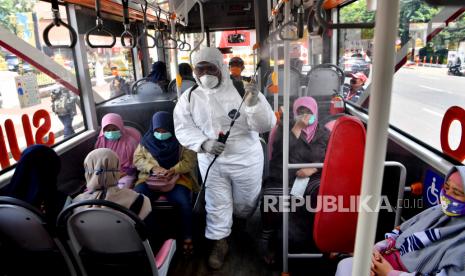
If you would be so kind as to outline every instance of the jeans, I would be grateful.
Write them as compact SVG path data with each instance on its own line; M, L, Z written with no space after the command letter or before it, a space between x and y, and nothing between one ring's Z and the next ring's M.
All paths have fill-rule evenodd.
M58 116L64 127L63 134L64 132L64 139L65 139L75 134L75 132L72 125L73 118L74 116L70 114L66 114L68 115L60 115Z
M156 199L159 195L163 194L167 197L168 201L180 207L182 219L184 239L192 239L192 218L191 195L191 190L184 186L177 183L172 190L166 193L162 193L156 192L151 190L146 183L139 183L134 189L135 191L145 195L152 200Z

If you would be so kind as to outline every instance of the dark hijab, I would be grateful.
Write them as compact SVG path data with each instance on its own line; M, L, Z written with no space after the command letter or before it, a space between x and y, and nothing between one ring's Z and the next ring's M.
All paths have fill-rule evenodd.
M174 130L173 115L170 113L165 111L161 111L154 114L152 118L151 126L142 139L141 145L145 147L157 161L161 167L166 169L170 169L179 162L180 145L174 134ZM166 140L159 140L154 137L154 132L156 128L161 128L171 133L172 137Z
M179 73L182 78L188 80L194 80L192 67L187 63L183 63L179 64Z
M156 83L160 82L167 81L167 72L166 65L165 63L161 61L156 61L158 62L153 63L151 71L147 77L149 81Z
M16 166L15 172L9 184L2 192L2 194L22 200L40 209L45 215L47 222L52 223L54 222L63 205L65 199L65 195L59 193L57 187L57 178L61 168L61 163L60 159L53 149L43 145L33 145L24 150Z

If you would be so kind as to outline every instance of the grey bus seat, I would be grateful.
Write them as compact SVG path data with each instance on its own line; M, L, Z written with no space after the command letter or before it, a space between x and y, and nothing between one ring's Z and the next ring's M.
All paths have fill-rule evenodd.
M181 89L181 94L188 89L196 84L197 83L193 80L188 79L184 79L182 80ZM168 88L168 92L171 93L177 94L177 92L176 79L174 79L169 83Z
M340 93L344 80L344 73L338 66L331 64L322 64L312 68L307 74L308 83L306 89L305 95L313 97L317 101L319 108L319 120L323 125L336 118L331 119L330 112L331 100L333 96Z
M46 224L41 212L31 205L21 200L14 198L1 196L0 201L0 258L2 263L0 270L0 275L76 275L76 272L69 256L63 246L57 238L53 236L50 230L50 226Z
M68 240L72 251L83 275L146 275L163 276L167 274L170 263L176 249L176 240L166 240L155 256L149 243L147 230L141 219L133 212L115 203L103 200L87 200L70 205L58 215L57 225L63 238ZM81 206L90 206L82 210Z
M292 98L298 97L300 95L300 91L302 76L300 72L296 68L291 67L290 74L291 82L291 88L288 95ZM282 106L282 99L284 83L284 68L280 66L278 69L279 97L280 95L279 101ZM271 76L273 71L269 71L265 78L264 93L267 99L273 101L274 94L270 93L267 88L272 84Z

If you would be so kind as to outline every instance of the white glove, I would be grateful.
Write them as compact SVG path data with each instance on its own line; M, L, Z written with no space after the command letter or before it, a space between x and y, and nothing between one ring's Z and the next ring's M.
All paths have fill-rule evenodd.
M205 151L212 154L216 155L220 155L224 150L226 145L213 139L209 139L202 144L201 148Z
M246 95L245 104L250 107L256 105L258 101L258 96L259 90L258 90L254 81L250 81L252 82L245 84L244 88L245 88Z

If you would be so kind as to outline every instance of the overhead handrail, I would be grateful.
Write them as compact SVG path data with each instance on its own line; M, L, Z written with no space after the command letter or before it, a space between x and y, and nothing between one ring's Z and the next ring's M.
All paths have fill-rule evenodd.
M124 48L133 48L137 46L137 40L135 36L130 32L129 8L129 0L122 0L123 10L123 20L124 30L122 34L121 35L121 43ZM128 46L126 43L125 38L129 38L130 39L130 43Z
M112 48L116 43L116 36L103 26L103 20L101 15L101 11L100 0L95 0L96 20L96 26L86 32L85 37L85 39L89 47L94 48ZM95 44L91 43L90 38L91 35L95 35L100 34L98 33L106 35L105 34L109 35L112 39L112 42L109 44Z
M325 0L318 0L315 13L316 21L325 29L357 29L361 28L363 29L370 28L374 28L375 24L375 22L362 23L339 23L335 24L333 23L329 23L325 17L326 17L326 13L322 6Z
M187 41L186 37L186 33L184 29L183 31L178 34L179 35L178 44L178 49L181 51L191 51L192 47L191 46ZM181 39L181 33L182 33L183 39Z
M148 3L146 0L142 0L140 4L142 12L143 12L143 28L142 32L139 36L138 38L138 42L140 45L144 45L141 42L144 37L144 36L151 39L153 43L151 44L149 44L148 38L147 41L147 46L141 47L144 48L153 48L157 46L157 42L155 37L149 34L147 26L147 15Z
M156 40L156 45L158 48L169 49L177 49L178 47L177 41L175 38L171 37L170 33L167 27L166 28L162 26L161 20L161 16L162 10L158 5L158 10L155 15L157 19L156 29L155 34ZM165 32L167 35L166 40L174 42L174 46L165 46Z
M464 5L464 1L462 0L425 0L425 2L431 5L436 6L462 6Z
M205 39L205 29L204 20L203 5L201 1L197 0L195 2L199 5L201 24L201 29L202 37L200 41L195 46L191 51L189 55L191 65L192 64L193 64L192 60L192 56L194 52L194 51L198 50Z
M77 34L75 30L73 28L63 21L62 21L60 17L59 6L58 0L51 0L53 16L53 21L44 29L43 34L44 43L50 48L72 48L76 45L77 41ZM62 26L68 30L71 36L70 44L68 45L54 45L50 42L49 37L50 30L54 27L59 27Z
M301 4L299 6L297 10L297 35L299 38L299 39L303 38L304 32L304 17L305 11L303 3L303 0L301 0Z

